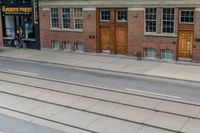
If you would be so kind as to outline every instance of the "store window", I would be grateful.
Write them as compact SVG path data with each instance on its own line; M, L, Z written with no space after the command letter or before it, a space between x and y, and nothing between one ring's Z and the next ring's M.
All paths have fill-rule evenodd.
M4 33L4 37L9 37L14 38L15 36L15 29L14 16L10 15L5 15L4 19L5 25L4 26L4 30L2 30L6 33Z
M17 29L21 31L23 37L27 39L30 38L35 38L35 35L33 22L32 15L5 15L2 17L3 25L3 36L6 37L14 38L16 33L16 31Z
M66 51L71 51L72 50L70 41L65 41L67 42L63 42L63 50Z
M51 28L58 28L59 26L59 22L58 13L58 9L56 8L51 8Z
M192 10L181 10L180 13L180 23L193 23L194 19L194 11Z
M144 57L151 58L155 58L156 56L156 50L153 48L145 48L144 51Z
M70 29L70 9L68 8L63 8L62 11L62 16L63 28Z
M163 59L172 60L174 58L174 54L173 50L168 49L164 49L162 50L161 51L161 58Z
M78 30L83 29L83 21L82 8L75 8L74 11L74 20L75 24L73 25L75 25L75 29Z
M60 45L59 41L55 40L54 39L51 43L52 49L56 50L60 50Z
M155 8L146 8L145 11L145 31L148 32L154 32L155 34L156 30L156 26L157 22L156 24L157 20L157 9Z
M100 19L102 21L110 21L110 10L101 10Z
M174 24L175 26L174 19L175 18L174 15L175 11L174 8L165 8L163 9L162 24L162 33L174 33Z
M126 22L127 20L127 11L125 10L117 10L117 21L120 22Z

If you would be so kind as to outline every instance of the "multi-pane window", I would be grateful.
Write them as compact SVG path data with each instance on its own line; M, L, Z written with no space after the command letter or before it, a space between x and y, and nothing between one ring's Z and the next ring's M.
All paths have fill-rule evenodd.
M60 49L60 45L58 41L57 40L53 40L51 43L52 49L59 50Z
M175 11L174 8L164 8L163 10L162 25L162 32L165 33L174 33L174 17L175 19L174 15Z
M75 8L74 11L74 24L75 22L74 26L75 24L75 29L83 29L83 19L82 12L82 8Z
M100 17L101 21L109 21L110 19L110 10L101 10L101 12Z
M156 23L157 15L156 17L157 11L157 9L155 8L146 8L145 13L145 28L146 32L156 32Z
M173 59L174 55L173 51L169 49L165 49L161 51L161 55L162 59L166 59L170 60Z
M153 48L145 48L144 53L145 58L146 57L155 58L156 56L156 50Z
M117 10L117 21L121 22L126 21L127 21L127 11L125 10Z
M63 24L63 28L65 28L69 29L70 27L70 9L68 8L63 8L62 11L62 18Z
M194 11L192 10L182 10L181 13L180 18L180 22L183 23L193 23L194 19Z
M59 23L58 12L58 8L51 8L51 28L58 28L59 27Z
M79 42L77 42L75 46L75 51L82 52L84 51L84 47L83 43Z
M63 50L67 51L71 51L71 43L68 41L64 42L63 43Z

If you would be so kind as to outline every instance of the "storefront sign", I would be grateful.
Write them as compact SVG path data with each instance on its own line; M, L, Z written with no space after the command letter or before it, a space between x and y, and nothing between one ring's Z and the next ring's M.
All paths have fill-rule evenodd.
M30 7L2 7L2 13L7 15L8 14L28 14L32 13L32 8Z

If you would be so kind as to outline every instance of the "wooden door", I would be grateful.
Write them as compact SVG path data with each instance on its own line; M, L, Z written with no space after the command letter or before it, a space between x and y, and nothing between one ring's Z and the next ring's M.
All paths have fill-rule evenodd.
M178 56L180 57L187 58L191 58L192 56L193 39L193 32L191 31L180 31L179 34L179 41L178 52Z
M127 42L128 44L127 35L127 28L124 26L120 27L116 27L116 54L126 54L127 52Z
M104 52L111 50L110 49L110 28L108 27L100 27L100 41L101 51Z

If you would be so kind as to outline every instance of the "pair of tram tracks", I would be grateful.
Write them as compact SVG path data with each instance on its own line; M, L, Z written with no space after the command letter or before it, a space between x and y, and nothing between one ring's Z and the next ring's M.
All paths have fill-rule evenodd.
M150 110L155 112L159 112L163 113L168 114L179 116L186 117L189 119L196 119L200 120L200 118L188 115L184 115L182 114L165 111L160 110L158 109L143 107L135 105L124 103L108 100L96 97L93 97L79 94L68 92L57 90L52 89L44 87L35 86L8 80L0 79L0 81L16 84L24 86L31 87L39 89L44 90L55 92L57 92L65 94L77 96L85 98L97 100L111 103L121 105L138 108L141 109ZM14 94L9 92L1 91L0 92L5 94L19 97L49 104L61 107L63 107L88 113L94 114L96 115L110 118L123 121L137 124L149 127L151 127L159 129L173 132L178 133L182 133L181 131L177 131L172 129L161 127L154 125L148 124L144 122L140 122L126 119L110 115L96 112L87 110L88 109L82 109L70 106L57 103L53 102L49 102L47 101L29 97L18 94ZM93 89L106 91L124 94L138 96L149 98L156 99L163 101L167 101L172 102L189 105L192 103L181 102L183 101L178 101L162 98L155 97L138 94L130 93L117 90L112 90L108 88L104 88L87 85L76 83L64 81L57 80L53 79L49 79L44 77L39 77L27 75L13 73L4 71L0 71L0 73L8 74L11 75L20 76L46 81L50 81L50 82L66 84L71 85L86 87ZM94 133L98 133L94 131L93 131L83 128L56 121L42 117L34 115L29 113L23 112L9 108L1 106L0 107L11 111L12 111L24 114L25 115L31 116L34 117L48 121L71 127L90 132ZM196 104L192 104L194 106L200 107L200 105Z

